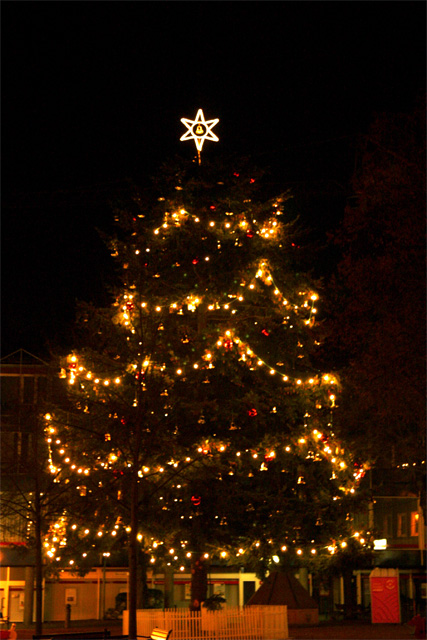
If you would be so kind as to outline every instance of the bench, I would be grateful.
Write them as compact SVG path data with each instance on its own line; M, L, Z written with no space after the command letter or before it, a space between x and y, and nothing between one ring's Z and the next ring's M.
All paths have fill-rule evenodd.
M158 628L154 628L152 631L150 636L138 636L138 638L147 638L150 640L169 640L170 636L171 636L172 630L165 630Z

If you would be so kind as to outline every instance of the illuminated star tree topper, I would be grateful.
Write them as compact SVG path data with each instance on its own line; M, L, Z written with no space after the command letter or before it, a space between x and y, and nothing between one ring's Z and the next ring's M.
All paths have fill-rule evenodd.
M186 133L181 136L180 140L182 141L194 139L197 148L199 164L201 163L201 151L205 140L209 140L217 142L220 139L212 132L212 128L219 122L218 118L206 121L202 109L199 109L196 116L195 120L191 120L186 118L181 118L181 122L187 127Z

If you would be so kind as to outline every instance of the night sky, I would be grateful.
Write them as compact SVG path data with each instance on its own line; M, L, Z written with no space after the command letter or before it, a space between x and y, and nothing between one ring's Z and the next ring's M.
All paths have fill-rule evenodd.
M116 195L125 192L130 181L143 187L161 163L178 154L191 159L195 151L194 143L178 141L185 130L180 117L194 118L199 107L207 119L220 118L215 130L221 142L205 144L203 153L219 158L222 152L250 155L256 163L269 169L269 179L276 193L292 187L301 221L321 235L338 225L348 196L358 141L378 112L410 112L425 93L425 2L14 2L5 0L2 9L2 357L21 347L44 357L46 341L67 341L77 298L103 303L103 287L111 272L109 257L95 229L111 229L112 203Z

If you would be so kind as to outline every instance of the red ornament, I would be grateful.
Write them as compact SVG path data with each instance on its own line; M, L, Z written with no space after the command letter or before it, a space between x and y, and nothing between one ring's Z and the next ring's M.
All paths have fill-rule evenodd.
M251 417L253 417L257 415L257 410L254 408L252 408L248 410L248 415Z
M192 264L195 265L199 262L199 259L196 258L192 260Z
M250 181L251 184L255 182L255 179L251 178Z
M246 235L248 238L252 238L254 235L253 231L251 230L249 230L246 234Z
M194 506L199 506L201 502L201 497L199 496L193 496L192 495L191 500Z
M269 336L269 332L265 329L263 329L262 332L265 336Z
M224 341L224 346L227 350L231 350L234 344L232 340L229 339Z
M239 177L240 174L236 172L233 174L235 177Z

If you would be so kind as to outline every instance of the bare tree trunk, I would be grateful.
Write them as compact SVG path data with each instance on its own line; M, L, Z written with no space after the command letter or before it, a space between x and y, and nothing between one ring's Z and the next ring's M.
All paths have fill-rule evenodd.
M136 465L134 465L131 476L130 499L130 528L128 546L129 580L128 599L129 628L128 631L130 640L136 639L137 631L136 617L137 601L137 585L138 581L137 577L138 571L137 538L138 514L138 478Z
M173 591L174 589L174 568L166 566L164 570L164 578L165 576L164 585L164 608L172 608L174 605Z
M191 570L191 595L190 610L195 611L199 611L201 607L202 602L206 600L207 596L207 565L205 560L202 555L199 555L193 563Z
M147 554L138 549L137 581L137 609L144 609L148 607L148 598L147 575Z
M25 566L25 581L24 604L24 624L26 628L32 625L33 619L34 590L34 566Z
M35 635L41 635L43 624L42 613L43 591L43 571L41 523L42 517L38 478L37 479L38 470L36 474L35 501L35 574L36 598Z

